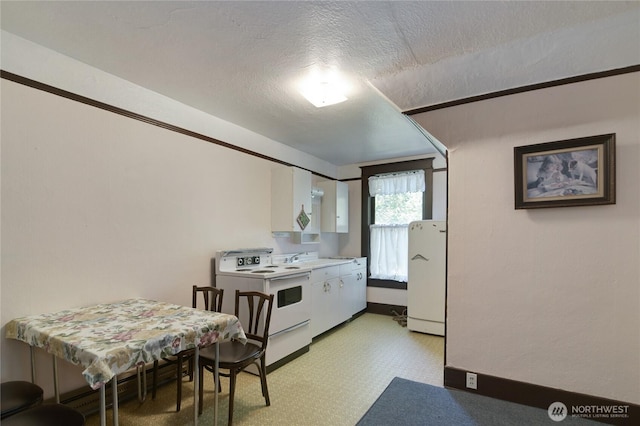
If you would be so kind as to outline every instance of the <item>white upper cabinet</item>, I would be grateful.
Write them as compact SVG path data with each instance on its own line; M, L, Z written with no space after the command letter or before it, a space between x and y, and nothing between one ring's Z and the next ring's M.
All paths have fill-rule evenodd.
M322 181L317 184L324 192L322 200L321 217L321 230L325 232L348 233L349 229L348 204L349 204L348 193L348 187L347 183L338 181Z
M303 232L310 225L312 214L312 203L311 199L312 177L311 172L294 167L285 167L272 170L271 183L272 200L271 215L272 232Z

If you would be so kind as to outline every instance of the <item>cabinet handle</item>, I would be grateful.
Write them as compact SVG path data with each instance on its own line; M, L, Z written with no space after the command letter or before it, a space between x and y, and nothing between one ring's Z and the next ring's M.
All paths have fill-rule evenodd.
M344 283L342 279L340 281L340 288L343 288L344 287Z

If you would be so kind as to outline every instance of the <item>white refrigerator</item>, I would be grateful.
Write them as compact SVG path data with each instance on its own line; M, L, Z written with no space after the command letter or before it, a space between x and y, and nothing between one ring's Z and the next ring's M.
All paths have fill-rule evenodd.
M425 220L410 222L409 227L408 248L408 289L407 326L409 330L443 336L445 332L445 302L446 280L446 221L440 221Z

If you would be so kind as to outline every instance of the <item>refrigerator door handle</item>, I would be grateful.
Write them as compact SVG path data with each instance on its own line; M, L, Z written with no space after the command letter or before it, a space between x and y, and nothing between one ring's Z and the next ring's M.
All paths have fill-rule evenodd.
M420 254L417 254L410 259L413 260L421 260L428 261L430 260L426 258Z

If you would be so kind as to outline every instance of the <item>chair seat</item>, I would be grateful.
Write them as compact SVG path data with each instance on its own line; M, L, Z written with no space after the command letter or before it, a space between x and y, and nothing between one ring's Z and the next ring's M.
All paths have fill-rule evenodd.
M262 350L259 346L248 342L244 344L234 341L222 342L219 345L219 364L221 368L225 368L224 365L231 364L236 364L255 359ZM200 350L200 357L215 360L215 346L210 346Z
M85 418L81 413L71 408L61 404L49 403L33 407L7 418L2 421L2 426L44 426L49 425L80 426L85 425Z
M43 398L43 389L37 385L26 381L11 381L0 384L1 412L1 419L14 415L42 402Z

